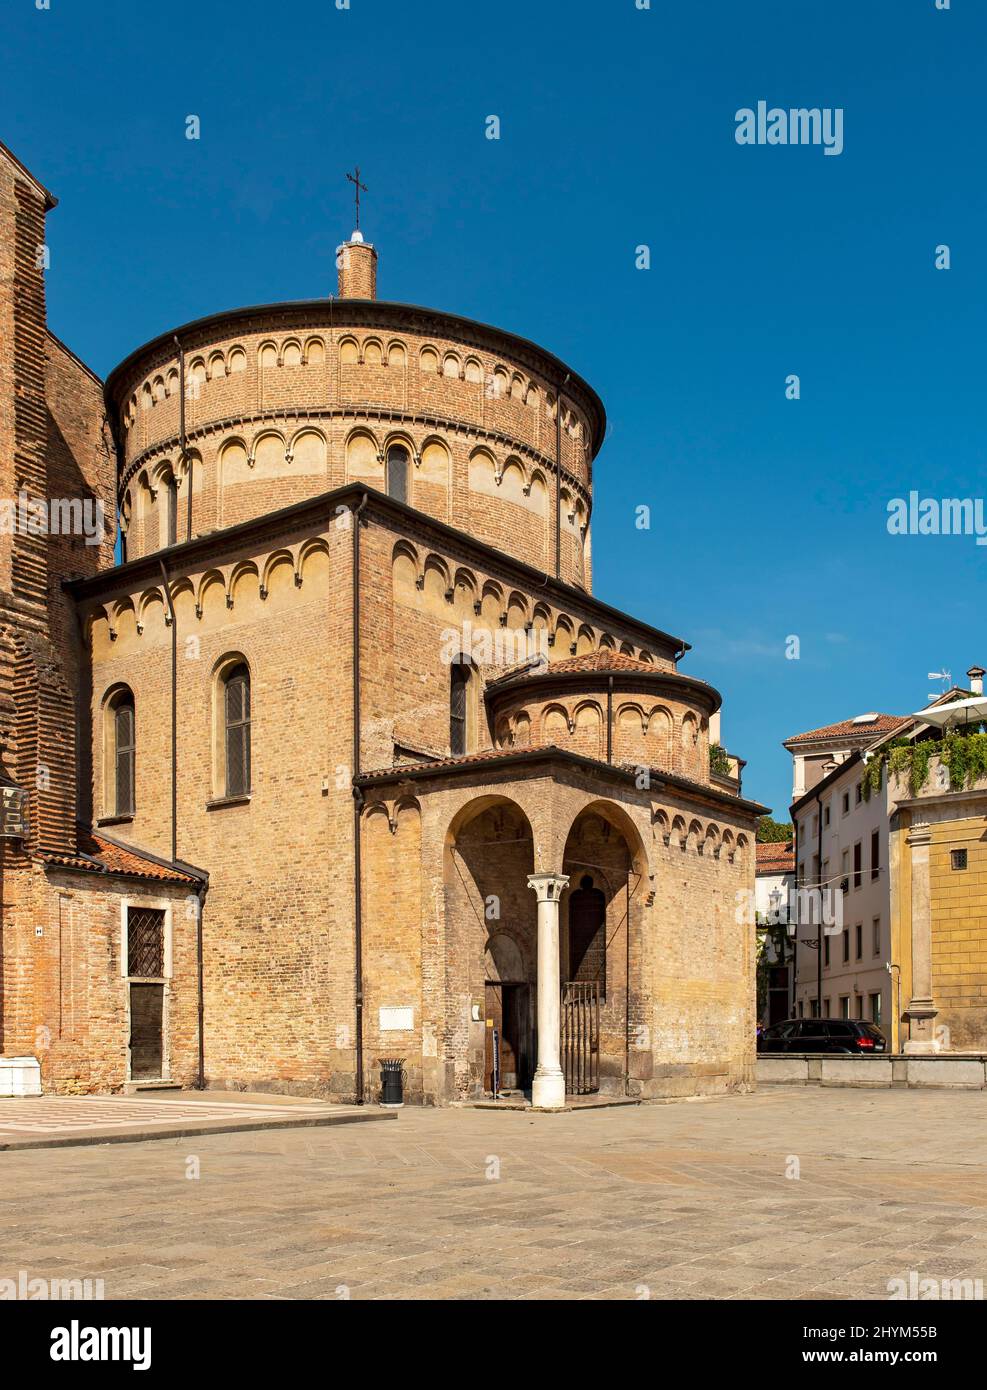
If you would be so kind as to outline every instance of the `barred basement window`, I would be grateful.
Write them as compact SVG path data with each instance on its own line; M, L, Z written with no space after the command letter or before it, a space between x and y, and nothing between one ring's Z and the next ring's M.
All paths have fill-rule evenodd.
M164 976L164 909L139 908L130 906L127 911L128 949L128 977L159 979Z
M965 870L967 867L967 849L951 850L951 866L953 870Z
M251 789L251 728L250 675L246 664L240 663L230 669L223 680L225 744L225 793L228 797L246 795Z

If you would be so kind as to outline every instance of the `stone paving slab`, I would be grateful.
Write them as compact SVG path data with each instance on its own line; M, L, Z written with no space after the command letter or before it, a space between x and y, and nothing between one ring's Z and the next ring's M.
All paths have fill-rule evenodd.
M291 1097L215 1092L189 1093L178 1098L105 1096L55 1096L0 1099L0 1150L61 1147L190 1137L196 1135L342 1124L392 1118L394 1113L376 1108L334 1105Z
M887 1300L891 1278L987 1279L987 1098L980 1092L776 1089L755 1095L564 1114L404 1108L392 1125L202 1134L192 1140L0 1155L0 1277L102 1278L107 1299L504 1300Z

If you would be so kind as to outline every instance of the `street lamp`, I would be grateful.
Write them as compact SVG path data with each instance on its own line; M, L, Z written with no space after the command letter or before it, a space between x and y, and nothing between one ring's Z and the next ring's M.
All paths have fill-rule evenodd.
M899 964L887 960L886 967L895 988L896 1000L892 1022L892 1030L900 1035L901 1017L900 1001L901 981L901 968ZM898 1051L901 1051L899 1035L898 1040ZM899 972L895 976L893 972Z

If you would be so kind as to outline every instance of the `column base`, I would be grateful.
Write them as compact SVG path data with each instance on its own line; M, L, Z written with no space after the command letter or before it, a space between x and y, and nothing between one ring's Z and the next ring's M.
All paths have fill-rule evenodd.
M942 1042L935 1029L934 1022L938 1012L933 1001L926 998L916 998L911 1000L906 1013L908 1024L909 1036L902 1049L904 1054L933 1054L942 1051Z
M542 1109L563 1109L565 1104L565 1078L561 1071L554 1073L536 1071L532 1084L532 1106Z

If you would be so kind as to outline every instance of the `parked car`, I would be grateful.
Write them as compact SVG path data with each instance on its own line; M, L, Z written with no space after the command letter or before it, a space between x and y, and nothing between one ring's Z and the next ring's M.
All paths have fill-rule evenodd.
M757 1051L767 1053L822 1053L867 1054L882 1053L887 1050L886 1038L877 1025L869 1021L845 1019L818 1019L803 1018L787 1020L764 1029L757 1040Z

